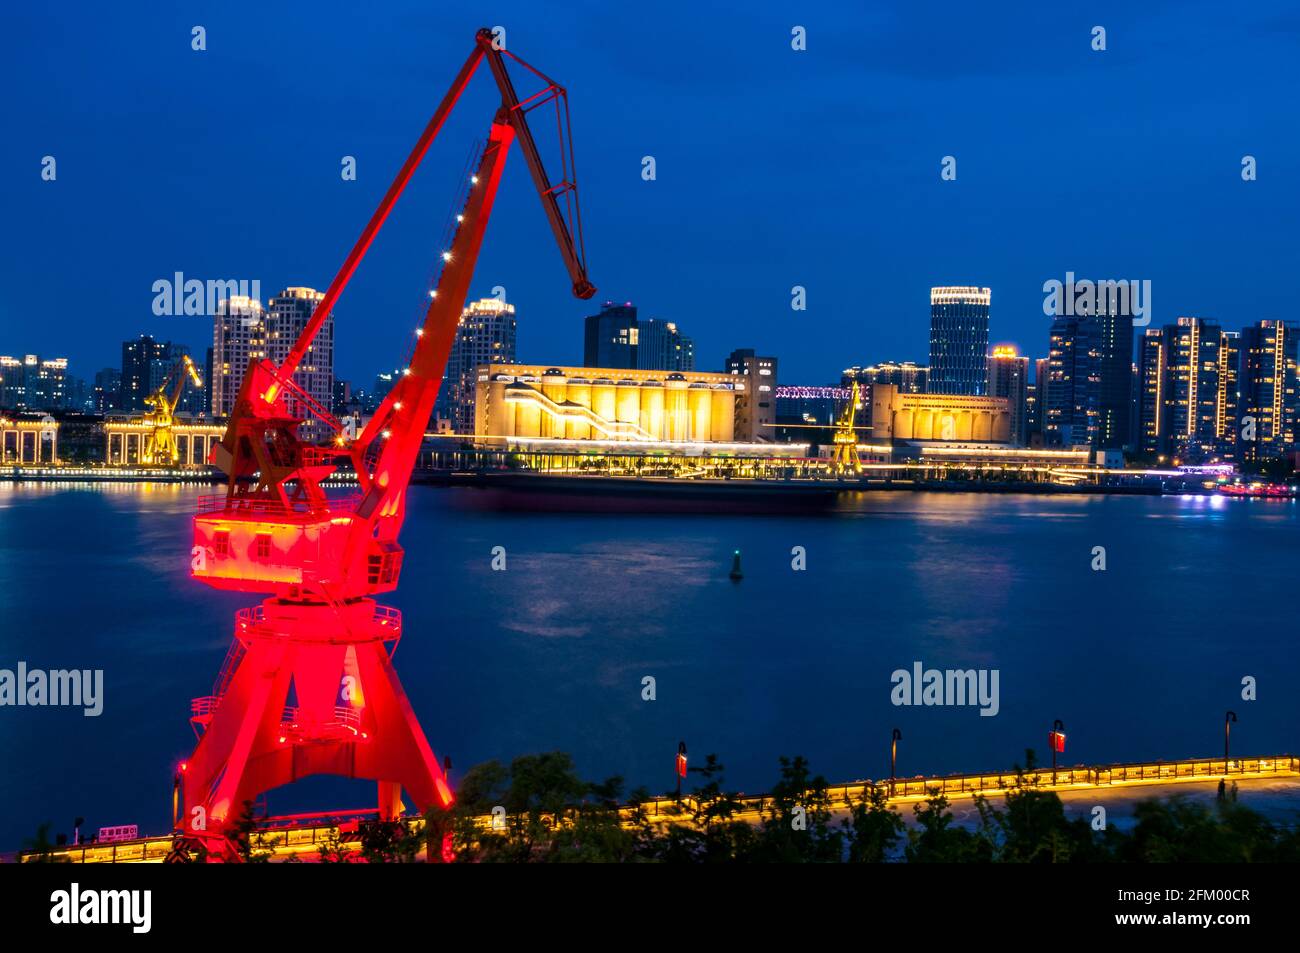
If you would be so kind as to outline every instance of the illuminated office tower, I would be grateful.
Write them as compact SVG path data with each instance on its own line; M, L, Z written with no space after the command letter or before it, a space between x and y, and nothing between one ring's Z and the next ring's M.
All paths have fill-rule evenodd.
M1019 355L1014 345L1000 345L993 348L987 367L987 396L1007 398L1010 411L1010 431L1011 441L1023 446L1027 441L1028 424L1027 417L1027 395L1029 368L1029 359Z
M584 366L620 369L636 369L638 365L639 330L636 306L630 302L620 305L606 300L598 314L589 316L585 319L584 332Z
M1132 366L1134 341L1132 316L1120 301L1111 300L1108 307L1099 309L1093 320L1093 334L1097 366L1097 418L1098 430L1095 446L1102 449L1120 449L1133 443L1131 428L1133 392Z
M1240 398L1238 430L1242 458L1251 462L1280 457L1294 449L1297 418L1300 409L1297 405L1297 331L1295 325L1273 320L1265 320L1243 329L1240 338Z
M964 287L936 287L931 289L931 318L928 392L938 394L969 395L984 396L987 382L987 357L991 292L989 288Z
M1099 431L1099 392L1098 351L1095 333L1096 325L1089 317L1061 316L1055 319L1049 333L1049 351L1046 386L1038 388L1044 443L1053 447L1097 447Z

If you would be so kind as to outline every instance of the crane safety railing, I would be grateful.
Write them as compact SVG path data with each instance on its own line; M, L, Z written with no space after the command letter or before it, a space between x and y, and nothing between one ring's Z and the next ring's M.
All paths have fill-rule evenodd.
M336 515L349 515L355 512L362 498L361 493L340 497L328 497L319 503L307 499L295 500L286 503L278 499L247 495L206 494L197 497L196 510L199 515L221 515L236 519L245 517L302 518L318 518Z
M216 711L246 651L245 638L275 636L276 632L265 629L266 621L265 607L259 605L238 610L236 614L236 634L228 650L219 675L214 685L212 694L191 699L191 721L207 722ZM384 642L396 644L401 639L403 624L401 611L393 607L375 604L370 621ZM354 726L358 724L349 713L356 710L341 708L340 723Z
M334 706L333 711L333 719L323 722L316 726L324 729L333 729L342 728L347 729L355 733L359 731L361 726L361 709L348 706ZM301 706L284 706L282 713L281 723L282 729L298 729L304 722Z

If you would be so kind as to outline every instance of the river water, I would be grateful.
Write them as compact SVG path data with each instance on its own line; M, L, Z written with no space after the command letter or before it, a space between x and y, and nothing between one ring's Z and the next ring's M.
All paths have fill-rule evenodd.
M455 776L474 762L554 749L571 752L585 777L620 776L660 792L671 788L677 742L686 739L693 761L717 752L733 788L761 791L777 777L777 756L801 754L832 781L887 775L890 730L900 728L899 775L1009 768L1031 746L1043 756L1053 719L1065 722L1067 764L1219 755L1226 709L1236 710L1233 753L1276 754L1297 749L1300 656L1293 622L1300 575L1297 503L1199 497L1041 496L885 492L860 495L832 515L635 515L503 512L484 507L478 490L416 487L403 537L407 555L400 588L386 599L406 616L395 664L436 753L452 757ZM0 669L103 669L104 709L98 718L76 709L0 707L0 850L15 850L46 819L60 832L84 815L87 829L130 822L153 834L169 828L172 771L195 743L187 718L190 697L207 694L230 642L233 612L257 598L210 590L188 578L188 525L199 489L162 485L0 485ZM919 663L925 668L997 670L998 713L983 717L975 706L895 706L891 675ZM272 812L370 806L374 786L336 779L313 779L268 795ZM727 578L736 549L742 551L743 581ZM1255 678L1257 700L1242 699L1242 679ZM492 570L492 550L505 547L506 569ZM802 547L807 569L792 569L794 547ZM643 700L645 677L654 678L655 700ZM1094 570L1096 547L1105 547L1105 570Z

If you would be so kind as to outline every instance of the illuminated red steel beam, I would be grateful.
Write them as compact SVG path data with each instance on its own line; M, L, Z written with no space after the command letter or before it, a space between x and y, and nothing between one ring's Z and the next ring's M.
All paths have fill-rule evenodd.
M482 43L476 42L475 48L468 57L366 226L315 309L298 340L278 370L283 378L291 377L310 347L320 329L403 192L473 75L485 52Z
M204 506L194 520L193 576L217 588L272 593L259 609L241 613L236 630L237 646L211 695L193 707L199 743L183 774L181 837L229 857L231 828L243 809L263 792L323 772L378 782L380 815L393 818L400 810L403 789L420 809L451 803L452 794L391 664L389 650L400 632L400 617L369 597L396 588L403 556L397 539L405 513L405 495L464 305L510 146L526 136L528 162L579 298L594 294L582 255L554 198L562 188L577 210L570 155L563 184L552 188L490 32L480 30L476 45L290 354L279 368L266 361L250 365L218 459L231 475L224 504ZM408 368L351 447L308 447L299 441L294 371L484 55L493 63L502 96ZM362 493L358 500L331 500L320 487L339 455L350 455Z

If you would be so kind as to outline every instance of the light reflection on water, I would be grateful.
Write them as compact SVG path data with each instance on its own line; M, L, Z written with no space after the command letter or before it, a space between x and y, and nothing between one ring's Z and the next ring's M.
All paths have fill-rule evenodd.
M890 728L902 728L901 773L1002 769L1042 743L1053 718L1063 718L1070 737L1067 763L1185 757L1218 752L1225 708L1239 712L1232 743L1241 754L1295 751L1300 701L1292 691L1300 656L1292 629L1298 508L1294 502L1189 498L864 494L835 517L495 513L464 505L474 491L419 488L411 496L402 584L387 600L404 611L406 625L395 664L436 752L450 754L459 770L481 760L555 748L571 751L588 777L621 776L660 791L671 786L675 744L685 738L695 756L717 751L734 786L756 791L771 783L779 754L803 753L831 780L883 774ZM257 598L208 590L188 579L188 523L201 488L172 485L0 485L0 666L104 668L106 713L95 720L70 711L0 709L0 747L12 769L0 775L0 849L11 849L47 817L63 828L76 813L95 825L135 822L152 831L167 827L172 764L191 750L188 699L208 692L229 642L232 613ZM984 719L972 708L893 707L889 674L915 661L937 668L998 668L1002 712ZM273 792L273 811L353 806L370 795L323 781L310 788L310 804ZM1247 674L1260 679L1259 701L1242 702L1238 683ZM742 550L744 581L727 579L734 549ZM507 571L491 571L491 549L507 548ZM1107 571L1090 570L1094 546L1106 547ZM807 551L807 572L791 571L793 546ZM657 679L657 701L640 699L645 675Z

